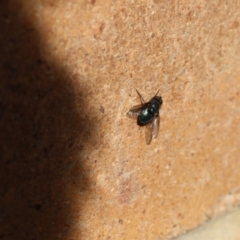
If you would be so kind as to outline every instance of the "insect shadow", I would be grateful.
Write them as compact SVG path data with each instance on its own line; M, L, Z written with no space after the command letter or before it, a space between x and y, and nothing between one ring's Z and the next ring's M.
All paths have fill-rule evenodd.
M157 92L153 98L151 98L149 102L145 102L143 98L140 93L136 90L136 91L140 98L141 104L134 106L127 111L127 116L132 119L137 119L137 124L140 126L145 126L145 139L148 146L151 142L153 138L157 138L159 130L160 120L159 111L163 102L161 96L157 96L158 92Z

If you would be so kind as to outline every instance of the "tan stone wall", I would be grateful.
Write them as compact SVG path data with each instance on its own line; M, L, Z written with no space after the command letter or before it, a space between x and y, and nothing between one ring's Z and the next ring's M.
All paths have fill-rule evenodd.
M0 181L0 235L7 239L147 239L159 240L178 235L199 225L217 213L218 203L227 193L240 190L240 42L240 1L202 0L186 1L106 0L57 0L13 1L3 0L0 4L0 131L1 144ZM149 100L158 90L163 99L159 137L147 146L144 139L144 129L137 126L136 122L125 117L129 107L140 103L135 89L139 90L145 99ZM240 204L235 200L234 204L224 205L224 211Z

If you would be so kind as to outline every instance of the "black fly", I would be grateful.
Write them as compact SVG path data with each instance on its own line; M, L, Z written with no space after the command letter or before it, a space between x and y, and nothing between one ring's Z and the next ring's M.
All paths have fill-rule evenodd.
M139 96L142 104L132 107L127 113L128 118L137 119L137 124L140 126L145 126L145 135L146 143L149 145L151 142L152 138L157 138L159 130L160 117L159 116L159 111L162 104L162 100L161 96L157 96L158 92L156 94L149 102L145 102L143 98L140 93L136 90Z

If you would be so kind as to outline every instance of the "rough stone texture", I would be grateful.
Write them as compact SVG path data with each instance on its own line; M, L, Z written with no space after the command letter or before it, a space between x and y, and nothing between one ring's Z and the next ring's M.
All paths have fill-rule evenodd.
M240 238L240 231L239 227L240 219L240 209L237 209L225 215L215 219L192 231L183 236L181 236L175 239L176 240L204 240L208 239L215 240L239 240Z
M219 199L231 191L238 191L240 184L239 166L240 154L240 1L200 0L189 1L149 0L128 1L92 0L46 0L24 1L2 0L0 4L0 142L0 239L12 239L119 239L123 240L146 239L161 240L180 234L197 226L214 215ZM159 137L147 146L144 139L144 129L139 129L135 121L126 118L127 109L140 102L135 90L139 90L145 99L149 99L159 90L164 102L161 112L161 124Z

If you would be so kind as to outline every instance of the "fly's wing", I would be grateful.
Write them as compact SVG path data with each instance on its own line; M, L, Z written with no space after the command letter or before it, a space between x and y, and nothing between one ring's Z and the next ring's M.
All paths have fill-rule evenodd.
M159 115L158 115L154 117L152 124L152 136L153 138L157 138L159 131L160 119Z
M159 130L159 127L160 119L159 115L156 115L152 121L153 122L151 122L145 126L145 139L148 146L151 142L152 138L157 138Z
M127 113L126 115L130 118L134 119L138 119L137 118L140 114L142 110L143 106L141 105L137 105L131 108L130 109Z
M148 146L151 142L152 138L153 134L152 136L153 125L153 121L151 122L145 126L145 137L146 143Z

